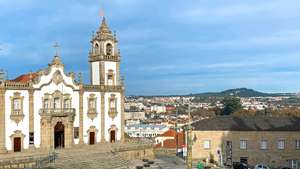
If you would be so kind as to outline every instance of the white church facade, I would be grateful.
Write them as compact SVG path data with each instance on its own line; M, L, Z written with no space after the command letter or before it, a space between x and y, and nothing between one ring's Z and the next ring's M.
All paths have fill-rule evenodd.
M16 152L39 149L51 150L57 148L69 148L78 144L92 144L111 143L124 141L124 85L120 75L120 53L117 45L118 41L107 25L104 17L100 27L91 40L91 49L89 53L90 77L90 84L84 84L80 78L76 79L74 73L66 73L64 69L64 65L61 61L60 56L56 55L46 69L22 75L13 80L5 80L0 83L0 153L11 152Z

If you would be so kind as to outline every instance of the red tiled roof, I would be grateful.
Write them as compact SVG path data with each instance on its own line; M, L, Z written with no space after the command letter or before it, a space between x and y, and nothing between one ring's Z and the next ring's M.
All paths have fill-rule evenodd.
M162 148L160 147L169 148L176 148L176 131L173 129L169 129L169 130L162 134L156 137L173 137L173 139L166 139L163 143L163 144L160 143L155 146L157 148ZM183 132L178 132L178 147L181 148L182 148L185 143L185 139L184 134Z
M176 131L173 129L169 129L169 130L158 136L159 137L175 137L176 135Z
M29 82L29 81L34 79L34 78L38 76L38 74L36 73L26 73L28 74L24 74L20 76L13 80L11 81L16 82L20 82L24 83Z

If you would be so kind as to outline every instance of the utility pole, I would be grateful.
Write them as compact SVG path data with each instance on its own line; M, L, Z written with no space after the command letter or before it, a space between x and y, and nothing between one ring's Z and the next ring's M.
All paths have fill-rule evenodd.
M191 119L190 106L190 102L188 105L188 118L189 120L187 130L187 162L186 160L187 169L192 169L192 128L191 123L192 123Z
M176 139L176 156L178 156L178 104L176 104L176 120L175 125Z

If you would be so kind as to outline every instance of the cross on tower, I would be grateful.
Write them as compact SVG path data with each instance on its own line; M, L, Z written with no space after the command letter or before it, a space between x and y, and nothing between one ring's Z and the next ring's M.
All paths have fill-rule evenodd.
M58 43L56 42L53 47L55 48L56 52L56 56L60 55L59 54L59 47L60 47Z

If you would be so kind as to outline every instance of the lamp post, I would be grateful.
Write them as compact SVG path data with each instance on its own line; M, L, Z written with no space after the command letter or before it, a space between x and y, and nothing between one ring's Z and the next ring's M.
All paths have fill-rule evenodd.
M192 169L192 130L191 121L192 123L191 119L190 106L190 104L188 104L188 118L189 120L187 128L187 162L186 160L187 169Z

